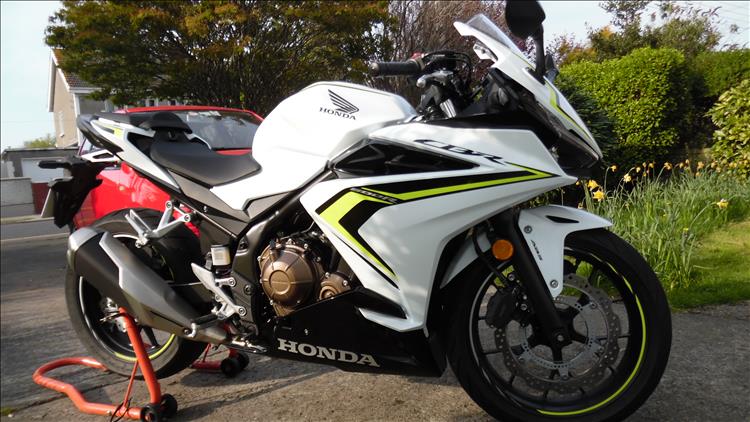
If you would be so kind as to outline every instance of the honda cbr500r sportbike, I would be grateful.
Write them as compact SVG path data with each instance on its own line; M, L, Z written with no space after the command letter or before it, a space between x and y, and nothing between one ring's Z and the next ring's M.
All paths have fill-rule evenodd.
M258 128L251 155L225 156L213 151L177 116L165 111L140 122L136 115L105 113L79 116L78 129L101 150L62 163L72 176L54 182L47 206L59 224L67 223L96 182L96 174L116 157L171 195L163 211L127 208L70 235L66 292L70 316L81 340L109 369L129 376L134 356L118 315L120 306L138 320L157 376L164 377L186 368L209 343L275 357L329 364L344 370L439 377L449 365L466 392L490 415L503 420L620 420L635 411L655 389L667 362L671 341L670 313L665 295L654 272L634 248L607 229L612 222L579 209L557 206L525 207L531 199L584 178L603 156L587 127L553 84L556 68L543 54L542 25L544 14L537 3L510 1L505 12L510 31L521 38L532 37L536 46L536 61L528 61L507 35L483 14L453 25L461 35L475 40L474 51L487 70L478 81L468 55L442 50L400 62L371 63L373 76L404 76L424 91L416 110L400 96L356 84L337 82L317 82L281 102Z

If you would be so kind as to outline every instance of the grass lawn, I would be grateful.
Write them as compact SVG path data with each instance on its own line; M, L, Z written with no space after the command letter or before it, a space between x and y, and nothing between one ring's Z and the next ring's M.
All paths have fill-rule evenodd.
M732 223L702 238L694 251L694 268L691 284L685 288L674 289L668 296L672 307L679 309L712 304L737 302L743 300L750 300L750 220L737 223Z

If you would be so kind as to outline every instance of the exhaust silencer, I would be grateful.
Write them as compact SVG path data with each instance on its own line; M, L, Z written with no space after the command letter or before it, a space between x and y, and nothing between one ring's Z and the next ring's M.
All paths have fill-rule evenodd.
M190 332L191 322L201 316L192 306L175 292L166 281L136 257L128 248L106 231L97 231L87 226L76 231L69 237L67 257L70 266L76 274L82 277L102 293L124 308L142 324L184 337ZM227 342L227 334L223 329L214 326L200 330L190 339L217 344Z

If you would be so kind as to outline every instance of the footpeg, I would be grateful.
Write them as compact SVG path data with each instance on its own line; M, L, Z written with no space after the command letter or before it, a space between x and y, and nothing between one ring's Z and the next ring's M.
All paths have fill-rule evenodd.
M235 339L231 341L231 347L235 348L255 354L263 354L267 353L267 347L259 344L254 344L247 340Z
M202 316L191 321L190 326L190 331L185 335L189 338L194 338L200 330L216 325L220 322L219 317L215 314L212 313L207 315Z

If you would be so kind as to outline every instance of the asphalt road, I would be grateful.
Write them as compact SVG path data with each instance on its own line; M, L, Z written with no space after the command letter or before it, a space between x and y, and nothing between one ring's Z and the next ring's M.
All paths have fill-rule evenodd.
M17 239L22 238L26 239L37 236L44 235L52 235L69 233L69 229L67 227L59 228L49 219L43 220L33 220L28 222L24 222L9 224L4 224L0 225L0 239L6 241L9 239Z
M189 370L162 381L163 390L175 395L181 408L174 421L286 420L370 420L406 421L491 420L465 394L449 370L442 378L432 379L347 373L324 366L271 359L263 356L252 356L250 366L235 379L226 379L222 375ZM64 239L52 240L3 243L0 285L0 383L0 402L4 414L12 409L12 420L64 420L101 421L107 418L81 415L63 395L38 387L30 379L37 366L56 358L86 354L73 333L67 318L63 294ZM749 421L750 414L750 303L703 310L699 313L675 313L672 355L662 382L652 397L630 420L635 421ZM114 402L120 401L127 383L121 378L89 369L60 369L56 374L80 387L90 399ZM140 385L133 404L145 403L145 388Z

